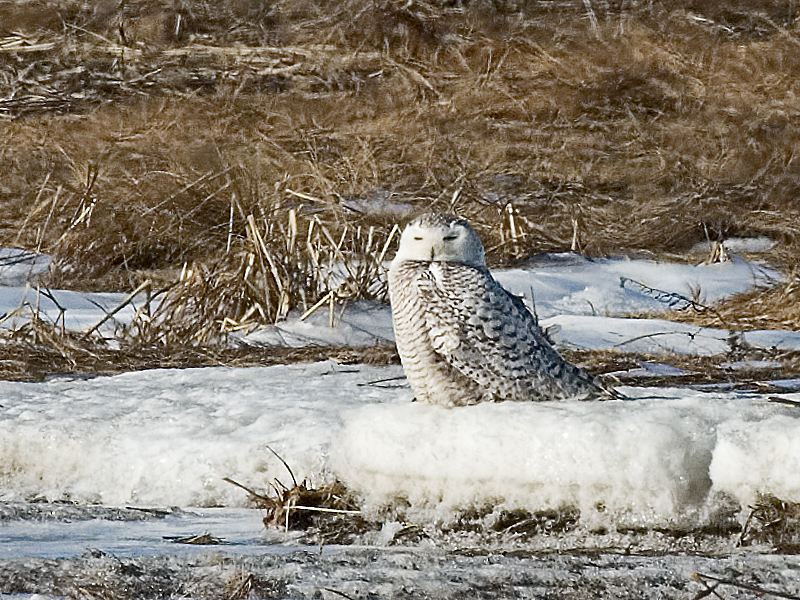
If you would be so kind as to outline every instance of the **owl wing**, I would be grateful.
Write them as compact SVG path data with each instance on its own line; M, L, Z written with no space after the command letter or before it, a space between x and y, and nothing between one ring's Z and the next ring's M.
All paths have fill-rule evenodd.
M521 299L514 297L495 281L487 270L454 263L432 263L428 276L418 280L419 294L429 309L425 311L430 342L439 356L466 377L475 382L495 400L535 400L608 397L608 393L591 375L564 360L550 344Z

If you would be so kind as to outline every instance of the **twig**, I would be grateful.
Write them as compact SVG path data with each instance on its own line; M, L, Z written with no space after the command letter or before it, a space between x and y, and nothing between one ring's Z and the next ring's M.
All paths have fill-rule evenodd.
M22 225L19 229L13 243L15 245L17 244L23 232L27 226L31 218L37 214L42 208L39 204L40 199L49 181L52 174L52 171L47 173L42 184L41 185L34 201L32 210L28 212Z
M374 385L387 382L393 381L397 381L406 379L406 376L398 376L394 377L376 380L360 383L357 384L357 386L361 386Z
M266 448L275 455L282 463L285 466L291 477L294 485L294 487L299 487L293 472L286 461L273 449L267 444Z
M771 590L764 588L717 577L698 573L692 574L692 578L706 585L703 580L706 579L717 582L720 584L733 586L742 589L762 594L770 595L791 600L800 600L800 596L790 594L783 592Z
M310 316L317 310L327 302L334 295L335 291L330 291L318 301L311 307L307 310L299 317L299 321L303 321Z
M323 587L322 589L338 595L346 599L347 600L354 600L352 597L340 591L333 589L334 588Z
M587 16L591 25L593 32L598 40L601 38L598 20L592 5L591 0L583 0L583 3L587 11Z
M670 331L666 331L662 332L657 332L649 334L645 334L628 339L624 341L618 343L613 346L618 347L643 339L652 338L660 336L677 334L690 336L689 337L693 340L700 331L692 333L690 332Z
M247 492L252 496L269 504L273 504L274 500L265 495L259 493L227 477L223 477L222 480L233 485L242 489Z
M325 204L324 200L301 192L297 192L289 188L285 188L285 191L291 195L295 196L299 198L314 202Z
M800 401L793 400L779 397L780 396L772 396L768 398L769 402L779 403L796 407L800 407Z
M640 292L644 293L659 302L665 303L670 309L677 310L684 310L691 308L699 312L710 312L719 318L722 323L726 323L719 313L713 309L681 294L674 292L670 292L649 286L638 281L625 277L620 277L620 287L624 288L627 283L632 284L640 289Z
M361 511L353 510L337 509L322 507L316 507L296 505L293 505L289 508L292 510L302 510L314 512L321 512L343 514L358 515L362 515Z
M126 306L131 303L138 294L152 285L151 279L148 279L141 284L132 292L129 295L126 299L110 312L107 312L103 318L86 332L87 337L96 331L105 323Z

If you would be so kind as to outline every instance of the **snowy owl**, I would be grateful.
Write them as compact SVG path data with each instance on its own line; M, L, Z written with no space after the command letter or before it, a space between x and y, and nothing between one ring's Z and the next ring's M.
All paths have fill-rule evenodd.
M467 220L447 214L426 214L411 222L402 233L397 253L389 272L389 288L396 342L404 370L418 401L447 406L460 406L489 401L526 401L611 398L617 395L583 370L565 361L552 346L521 299L510 294L493 278L486 266L483 245Z

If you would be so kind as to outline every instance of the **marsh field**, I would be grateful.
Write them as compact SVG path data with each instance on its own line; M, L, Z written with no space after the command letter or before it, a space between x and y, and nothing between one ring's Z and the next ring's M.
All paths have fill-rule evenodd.
M108 372L157 364L191 365L272 360L211 352L225 332L277 321L293 308L303 311L322 300L385 299L385 286L374 284L378 261L393 254L392 226L423 209L457 212L477 224L492 266L512 265L537 253L572 250L591 258L619 254L681 260L692 246L739 236L765 236L778 243L759 257L788 275L783 286L734 298L710 312L687 311L673 318L743 330L758 328L797 329L796 272L800 229L797 92L800 57L795 5L790 2L372 2L257 1L181 2L50 2L0 1L0 203L0 245L48 253L54 259L43 286L88 291L143 291L162 296L160 312L124 333L121 351L96 346L87 353L74 348L87 340L54 339L59 331L19 332L7 345L18 358L2 363L6 378L36 378L53 371ZM327 264L349 264L346 281L332 282ZM283 360L317 358L318 351L296 351ZM390 349L366 359L392 361ZM607 359L586 358L601 370Z
M671 496L651 521L606 524L602 512L631 516L624 492L605 490L579 507L526 511L508 504L434 518L412 503L381 507L328 480L307 488L303 476L329 472L328 454L382 457L405 439L389 426L366 452L345 438L371 433L370 411L427 427L432 421L400 391L362 387L399 370L395 346L230 344L233 339L300 315L327 320L358 301L386 302L385 263L392 258L401 224L423 210L455 212L474 223L493 269L526 268L531 259L569 253L584 267L619 257L682 265L744 261L772 274L753 288L712 302L699 284L658 318L747 336L747 332L798 332L800 313L800 3L762 0L462 0L0 0L0 247L50 256L48 270L28 283L56 303L52 290L116 293L119 304L92 328L78 329L32 302L1 315L0 368L4 425L26 417L28 430L1 435L0 524L10 554L0 554L0 594L44 594L79 598L244 597L597 597L704 598L797 597L800 508L791 469L796 463L796 386L781 390L773 383L800 378L798 344L759 347L731 342L729 353L704 353L563 347L565 357L638 393L648 413L676 427L642 443L670 494L675 471L709 496L691 499L694 522L672 518L686 507ZM243 537L241 556L177 553L159 546L180 522L204 527L182 509L259 506L268 527ZM543 417L580 433L584 413L497 405L486 409L485 429L496 432ZM168 523L137 550L99 550L108 523L164 520ZM733 462L739 441L781 493L751 495L745 467L718 483L711 458ZM340 516L290 524L290 508L298 503L371 514L372 522ZM608 428L624 418L638 428L636 411L611 406L597 413ZM82 555L67 549L84 543L69 523L87 523L97 549ZM202 455L206 443L226 459L212 467L185 459ZM672 385L664 412L643 390ZM662 499L646 481L632 491L643 504ZM647 362L661 368L644 383L631 373ZM688 458L668 459L677 439L686 441ZM171 412L188 428L171 431L160 417ZM287 383L296 379L318 390L316 400ZM60 463L59 443L75 451L75 462ZM600 475L619 482L612 455ZM284 419L282 432L259 417L274 413ZM122 467L145 473L135 487ZM26 554L49 538L57 549ZM375 467L347 465L355 479ZM359 394L381 406L358 409ZM283 524L296 537L272 539ZM577 488L594 474L577 469ZM148 435L147 451L129 450ZM220 371L193 367L258 367ZM140 500L148 510L120 507ZM280 391L264 399L264 384ZM283 445L264 446L276 434Z

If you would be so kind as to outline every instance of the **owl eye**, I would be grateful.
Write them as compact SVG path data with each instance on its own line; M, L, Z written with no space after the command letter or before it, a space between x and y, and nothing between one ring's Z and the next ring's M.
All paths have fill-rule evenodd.
M456 235L448 235L443 237L443 240L450 241L457 239L458 236Z
M414 240L421 241L422 241L423 238L418 236L414 236Z

